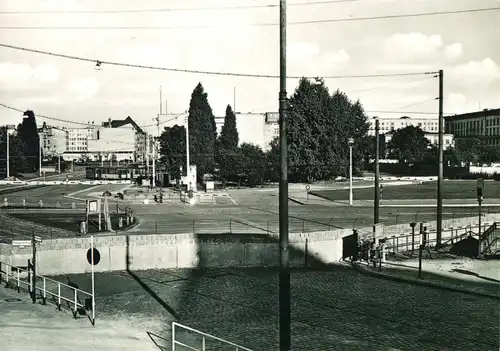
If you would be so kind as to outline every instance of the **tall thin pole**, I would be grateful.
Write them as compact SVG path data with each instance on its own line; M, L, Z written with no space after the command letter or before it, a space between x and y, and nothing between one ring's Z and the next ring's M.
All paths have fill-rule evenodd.
M280 143L280 173L279 196L279 236L280 258L279 285L279 314L280 324L279 329L280 347L280 351L288 351L291 347L290 295L290 278L289 263L288 240L288 179L287 126L286 115L287 103L286 80L286 0L280 0L280 81L279 104L279 119L280 127L279 131Z
M349 205L352 206L353 204L353 164L352 157L353 149L352 145L349 145Z
M189 115L185 117L186 145L186 175L188 186L188 190L191 190L190 171L190 152L189 133Z
M38 151L39 167L39 177L43 176L42 175L42 147L40 135L38 137L38 143L39 143L38 147Z
M32 234L32 255L33 253L32 262L32 294L33 292L32 298L32 302L36 304L36 246L35 233L35 229L33 229Z
M58 154L58 172L60 175L61 171L61 156L62 155Z
M162 112L162 103L163 105L162 96L162 87L160 84L159 90L159 94L160 102L159 106L160 108L159 113L161 116Z
M91 251L91 280L92 306L92 324L95 325L95 286L94 265L94 243L93 236L92 234L90 239Z
M6 174L8 179L10 176L10 149L9 130L10 129L6 128Z
M443 146L443 70L439 70L439 101L438 142L438 173L437 196L437 210L436 233L436 248L441 247L442 235L442 229L443 209L442 196L443 180L444 176L443 171L443 153L444 155Z
M375 121L375 168L374 201L374 224L378 224L380 221L379 215L380 195L380 176L379 159L380 155L379 128L379 122L378 117Z

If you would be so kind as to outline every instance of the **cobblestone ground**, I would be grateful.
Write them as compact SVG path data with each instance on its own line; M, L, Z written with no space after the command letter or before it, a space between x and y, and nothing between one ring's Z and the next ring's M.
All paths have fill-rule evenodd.
M364 275L347 268L336 268L322 271L293 271L292 276L292 350L299 350L476 350L499 350L499 321L498 300L385 280ZM132 318L149 318L164 321L165 328L161 330L148 330L167 340L170 338L170 324L174 319L172 312L178 315L180 323L215 335L255 350L278 350L278 277L276 271L260 269L226 269L201 272L185 270L169 270L136 272L137 277L150 289L149 293L126 272L101 274L96 275L96 292L100 317L105 318L128 315ZM191 334L178 333L178 339L199 348L202 342ZM88 276L75 276L74 278L83 289L87 286ZM207 342L207 350L227 350L221 345Z

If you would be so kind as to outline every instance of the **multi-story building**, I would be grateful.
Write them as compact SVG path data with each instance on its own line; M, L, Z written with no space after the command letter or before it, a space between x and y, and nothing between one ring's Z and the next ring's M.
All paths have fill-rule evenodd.
M403 116L404 117L390 118L378 118L379 120L380 133L383 134L410 126L418 127L425 132L434 133L438 132L438 120L437 116L430 118L418 118ZM375 123L376 117L368 119L369 126L368 135L375 136Z
M70 128L66 129L67 133L66 146L66 151L69 153L86 153L88 150L88 140L93 138L95 136L96 128L91 125L89 127L79 128Z
M444 149L447 149L455 146L455 143L453 134L443 134L443 137ZM434 132L434 133L427 132L423 135L430 141L429 149L432 145L437 146L438 144L438 138L439 134ZM385 133L385 143L389 143L393 136L393 132L388 132L390 133Z
M57 128L44 125L39 131L40 136L43 141L43 149L44 155L51 156L61 155L68 160L79 160L83 159L98 160L109 160L139 162L143 162L146 158L146 135L142 129L129 117L124 120L109 120L100 126L92 124L82 128Z
M49 158L56 157L63 154L67 151L67 130L60 128L56 127L48 126L44 124L38 131L41 143L42 150L44 158Z
M450 116L445 116L445 129L447 133L451 133L458 139L476 138L481 140L483 144L493 146L500 146L500 108L498 109L487 109L480 111Z

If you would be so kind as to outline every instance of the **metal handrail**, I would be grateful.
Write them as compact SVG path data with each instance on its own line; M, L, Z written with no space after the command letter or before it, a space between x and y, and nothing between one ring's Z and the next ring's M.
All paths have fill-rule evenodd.
M235 351L254 351L250 349L217 337L212 335L186 326L176 322L172 322L172 351L175 351L177 345L187 348L194 351L206 351L206 337L226 344L235 348ZM178 327L198 334L202 336L202 344L201 349L196 348L192 346L187 345L175 339L176 333L175 327Z
M59 308L61 305L61 301L65 301L73 305L75 313L79 307L84 307L84 305L78 301L78 293L85 295L89 297L93 298L92 294L83 290L76 288L70 286L53 279L40 275L36 274L36 278L41 278L43 283L43 287L35 286L35 294L38 290L46 300L47 295L57 298L57 304ZM1 265L10 268L0 272L0 278L3 274L7 283L9 282L9 277L13 278L17 283L16 287L19 289L22 285L26 285L29 291L32 291L32 285L31 275L29 281L22 280L20 274L24 272L29 274L32 271L2 262ZM61 295L61 287L73 290L74 294L73 299L71 299ZM47 289L47 282L52 282L57 284L57 294ZM16 269L17 274L11 273Z

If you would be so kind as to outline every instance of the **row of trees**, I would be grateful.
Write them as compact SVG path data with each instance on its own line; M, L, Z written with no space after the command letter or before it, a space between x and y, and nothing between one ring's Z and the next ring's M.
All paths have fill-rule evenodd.
M349 155L348 138L353 138L355 142L353 148L353 170L355 175L359 175L375 156L376 137L366 135L369 128L366 114L360 101L351 101L346 94L338 90L330 93L323 80L312 81L303 77L289 99L286 113L288 122L289 178L291 182L310 182L348 175ZM242 182L249 184L257 184L267 180L276 182L279 178L279 139L275 138L270 144L270 148L266 153L257 146L244 143L240 145L235 115L231 107L227 105L224 123L219 136L217 136L215 119L205 91L201 83L196 86L191 96L188 120L189 130L191 163L197 166L199 180L206 174L212 174L223 181ZM431 165L437 163L437 146L429 141L425 136L425 132L413 125L393 132L391 141L386 144L384 136L379 139L380 156L398 160L402 165L421 164ZM482 145L479 139L457 139L454 147L447 147L445 151L445 164L458 167L464 163L492 163L500 160L500 150L496 148ZM186 160L185 127L177 126L165 129L160 137L161 159L173 176L179 177L181 168L186 170Z
M347 139L351 137L357 140L353 150L353 165L356 174L361 172L364 159L373 157L375 150L375 139L365 135L368 129L367 117L360 101L353 102L341 91L330 92L322 80L311 81L303 77L290 99L287 110L289 153L289 177L291 181L310 181L326 179L347 174L349 164ZM197 165L198 179L207 174L212 174L225 181L244 182L248 184L257 184L266 180L275 181L279 180L279 142L278 137L271 142L269 151L265 152L258 146L245 143L239 145L239 137L236 125L236 118L231 106L227 105L224 124L217 138L215 119L205 91L200 82L194 90L191 96L188 119L191 164ZM161 161L174 177L179 177L181 170L186 170L186 135L184 127L176 125L165 129L160 137L160 147Z
M35 113L28 109L24 114L23 122L19 124L14 132L10 131L9 136L9 157L10 175L18 173L31 172L38 170L39 148L39 141ZM0 168L1 172L5 177L7 166L7 127L0 127Z
M422 163L429 164L433 164L437 163L438 157L438 152L437 145L430 142L425 136L425 132L418 127L412 126L407 127L394 131L393 135L387 146L382 146L381 151L381 155L387 154L388 158L397 159L400 163L415 164ZM454 166L460 166L463 164L489 164L500 161L500 148L482 144L480 139L474 138L469 138L465 139L455 139L455 146L445 145L444 156L444 160L447 165Z

